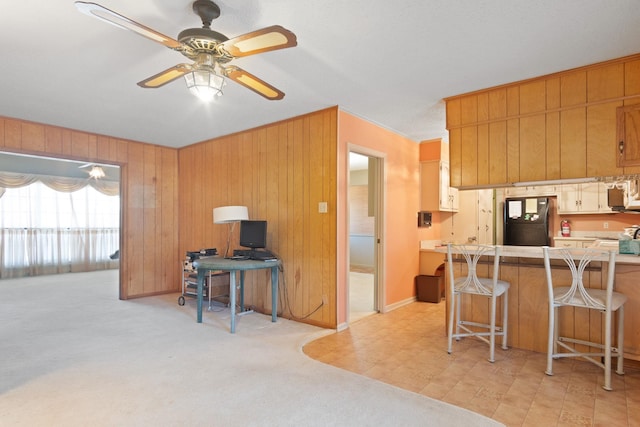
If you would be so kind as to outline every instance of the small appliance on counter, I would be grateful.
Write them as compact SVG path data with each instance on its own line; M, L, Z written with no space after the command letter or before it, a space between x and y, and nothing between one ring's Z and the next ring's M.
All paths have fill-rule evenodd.
M618 242L618 253L623 254L640 255L640 226L634 224L633 226L625 228L623 234L622 232L620 236Z
M549 233L549 199L545 197L522 197L520 198L509 198L505 199L504 210L504 222L503 245L530 246L549 246L550 242Z
M636 225L632 225L631 227L626 227L620 237L621 240L627 240L636 239L640 238L639 232L640 230L640 226Z

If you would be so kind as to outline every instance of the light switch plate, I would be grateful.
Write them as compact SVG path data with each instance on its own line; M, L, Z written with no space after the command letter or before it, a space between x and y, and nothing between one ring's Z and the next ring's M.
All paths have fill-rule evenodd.
M321 213L327 213L327 202L319 202L318 205L318 212Z

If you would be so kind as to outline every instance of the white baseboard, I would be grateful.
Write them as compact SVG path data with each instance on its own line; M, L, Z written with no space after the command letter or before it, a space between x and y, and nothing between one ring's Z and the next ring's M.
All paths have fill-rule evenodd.
M407 305L417 301L417 297L413 296L404 300L388 305L383 308L383 313L387 313L388 312Z

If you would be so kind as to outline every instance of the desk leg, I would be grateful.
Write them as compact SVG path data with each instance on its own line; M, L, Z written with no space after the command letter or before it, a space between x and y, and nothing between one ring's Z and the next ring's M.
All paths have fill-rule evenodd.
M278 285L278 267L271 267L271 279L272 301L272 322L276 322L277 318L277 307Z
M231 269L230 274L230 307L231 311L230 330L231 333L235 333L236 311L236 271Z
M244 305L244 289L245 275L245 271L241 269L240 274L240 310L242 314L245 310Z
M197 323L202 323L202 316L203 294L203 286L206 272L203 268L198 268L197 279Z

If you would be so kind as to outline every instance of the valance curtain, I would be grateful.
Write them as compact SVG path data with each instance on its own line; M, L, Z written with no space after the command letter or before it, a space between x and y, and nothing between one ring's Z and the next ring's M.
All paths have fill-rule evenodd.
M17 173L9 172L0 172L0 197L3 195L6 188L17 188L29 185L35 182L39 181L50 188L57 191L64 192L73 192L81 189L88 185L92 187L101 193L110 196L114 196L119 194L119 182L92 179L88 178L74 178L32 174Z
M5 278L117 268L119 263L117 259L111 259L111 255L119 249L119 217L120 203L118 182L98 181L91 179L78 179L29 174L0 172L0 278Z

